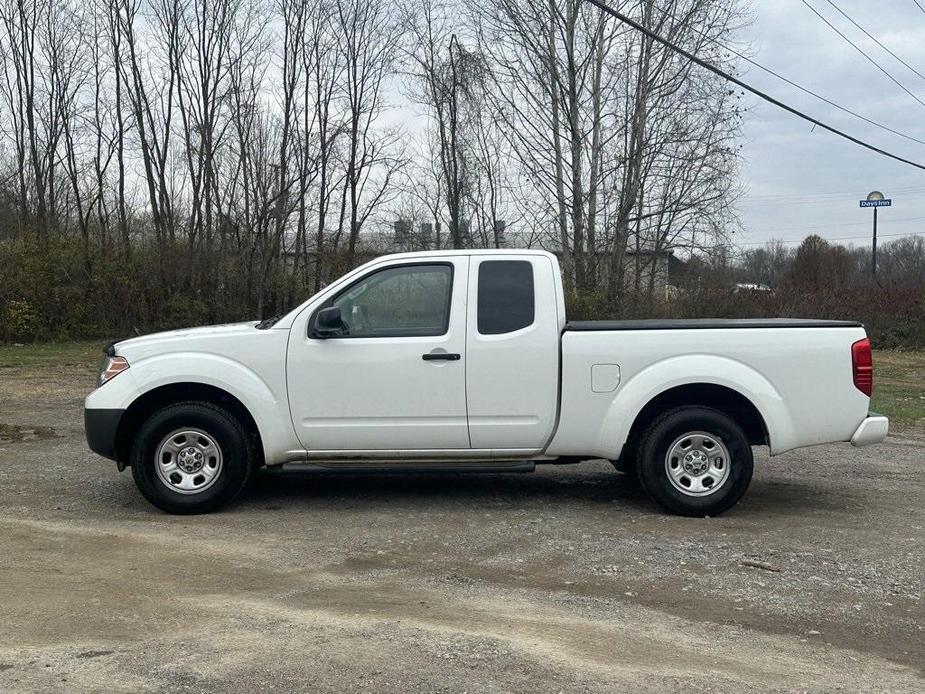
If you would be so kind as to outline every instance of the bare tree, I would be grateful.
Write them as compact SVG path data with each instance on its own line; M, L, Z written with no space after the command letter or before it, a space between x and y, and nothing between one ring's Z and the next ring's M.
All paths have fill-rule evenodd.
M346 225L348 235L346 261L352 265L361 228L374 212L395 196L390 184L394 175L405 163L398 132L377 127L377 120L386 108L385 85L396 60L396 46L401 36L401 25L392 4L384 0L336 0L335 28L338 38L338 49L344 60L344 99L346 108L345 129L346 145L345 164L346 168L341 207L339 227L334 243L335 250Z
M560 252L568 290L591 291L603 286L608 296L617 297L623 285L627 243L644 246L657 242L661 251L681 239L674 227L657 235L650 233L657 209L667 171L680 172L682 162L690 162L692 148L707 164L693 167L698 175L693 185L673 186L672 194L689 196L671 204L682 209L712 210L702 197L708 179L727 192L729 177L716 175L730 145L727 135L736 133L737 121L724 119L737 108L734 100L713 98L726 92L717 80L692 72L689 63L654 41L623 28L581 0L551 0L546 3L521 3L510 0L493 0L470 8L495 75L494 106L523 174L533 187L525 193L548 211L549 243ZM735 29L735 2L709 3L704 0L671 0L667 8L642 0L634 5L640 22L697 52ZM698 111L683 124L673 116L691 94L697 94ZM718 118L726 127L721 135L706 128L705 113ZM678 222L678 216L661 215L663 223ZM685 150L681 143L697 142Z
M335 13L328 3L321 1L314 8L303 54L306 83L302 115L303 121L302 129L304 141L300 163L300 189L299 224L302 238L301 251L307 255L308 235L307 229L308 219L307 197L311 180L317 176L317 184L314 199L316 210L314 237L314 288L317 292L326 280L327 270L324 265L329 214L336 190L343 180L343 176L337 173L337 145L347 129L339 114L343 96L337 87L341 84L346 62L337 48L334 20Z
M594 255L597 229L589 230L589 222L597 216L588 212L589 200L596 202L602 175L602 152L622 126L621 121L607 116L613 99L617 74L603 70L618 29L597 11L590 11L581 0L550 0L546 3L519 3L512 0L497 0L472 8L481 43L492 64L495 87L491 92L494 111L519 163L521 173L529 179L533 187L532 197L551 206L551 241L559 248L569 290L595 285L590 259Z
M274 313L387 245L398 216L400 234L413 248L541 246L560 254L568 292L616 307L623 291L652 296L664 253L710 253L734 233L740 96L665 48L629 30L581 0L429 0L399 4L381 0L0 0L0 234L40 250L27 271L0 280L0 297L25 295L51 313L54 296L71 296L67 311L89 324L104 315L101 286L118 287L124 324L163 325ZM629 0L624 9L663 35L717 62L728 60L714 45L736 29L741 0ZM914 256L896 250L896 273L914 273ZM59 291L37 292L22 278L31 273L37 286L69 283ZM53 252L68 272L47 274Z
M160 249L168 237L173 240L176 230L176 221L170 183L169 157L172 143L174 111L176 105L179 59L182 54L180 27L181 4L175 0L161 0L152 8L154 17L153 26L160 52L143 59L143 54L147 55L147 47L142 45L138 33L139 15L143 0L114 0L111 8L114 40L124 51L120 57L121 83L125 84L143 166L143 177L149 204L149 210Z
M488 67L484 57L478 48L466 48L456 32L459 17L451 14L451 8L444 3L427 0L422 3L413 3L404 8L409 37L406 59L414 80L409 89L412 98L426 107L431 123L437 159L439 163L452 246L458 248L467 244L473 212L466 209L476 187L477 171L476 139L482 115L487 110L484 96Z

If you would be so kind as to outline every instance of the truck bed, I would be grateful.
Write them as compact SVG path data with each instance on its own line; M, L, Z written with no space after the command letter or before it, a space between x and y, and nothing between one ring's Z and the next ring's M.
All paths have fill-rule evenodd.
M860 322L829 320L776 318L772 319L658 319L626 320L570 321L565 324L564 332L667 330L718 329L819 328L855 328L864 327Z
M852 345L866 337L863 327L855 322L778 319L754 319L738 320L702 319L692 320L583 321L570 323L562 335L561 415L558 430L549 449L551 453L576 450L581 441L596 440L600 447L588 453L604 454L611 440L629 440L623 429L631 425L638 409L629 402L648 402L663 391L693 383L727 388L745 396L756 408L765 422L772 456L802 446L850 440L869 412L869 398L853 383Z

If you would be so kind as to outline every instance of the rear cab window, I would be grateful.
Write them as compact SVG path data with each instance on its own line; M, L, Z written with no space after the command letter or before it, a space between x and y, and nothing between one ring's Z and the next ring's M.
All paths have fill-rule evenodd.
M535 320L535 294L533 266L529 261L517 260L492 260L482 262L479 266L477 308L477 323L479 335L497 335L509 333L531 326Z

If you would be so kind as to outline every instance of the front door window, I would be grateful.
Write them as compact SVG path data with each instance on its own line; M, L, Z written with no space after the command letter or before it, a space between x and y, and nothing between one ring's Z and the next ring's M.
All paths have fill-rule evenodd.
M340 308L345 327L342 337L361 338L442 336L448 331L453 271L450 264L392 266L369 275L348 288L333 300L329 305Z

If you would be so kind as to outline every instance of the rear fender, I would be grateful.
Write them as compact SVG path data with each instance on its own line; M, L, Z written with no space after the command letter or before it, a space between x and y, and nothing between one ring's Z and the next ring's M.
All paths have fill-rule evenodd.
M772 454L793 448L794 430L792 418L781 396L771 383L757 371L739 361L713 355L688 355L666 359L651 365L631 377L619 390L603 420L599 450L606 451L608 458L617 459L626 443L634 422L646 404L662 393L679 386L698 384L707 384L727 387L748 399L756 408L766 424Z

